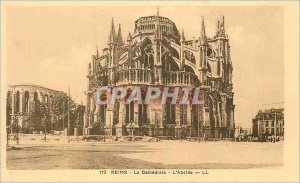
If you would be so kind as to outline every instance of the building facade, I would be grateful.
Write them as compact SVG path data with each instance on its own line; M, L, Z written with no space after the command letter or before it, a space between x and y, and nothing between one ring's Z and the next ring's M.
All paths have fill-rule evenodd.
M264 141L268 136L272 136L274 135L283 137L284 135L284 110L283 108L279 108L277 109L271 109L263 110L265 111L260 110L252 121L253 129L253 137L257 137L260 141Z
M40 102L44 103L48 108L52 108L51 104L54 99L58 97L65 97L68 95L63 92L50 89L42 86L30 84L25 84L21 85L9 85L7 95L7 125L10 126L11 132L15 132L15 128L12 127L17 124L18 126L19 132L27 133L32 130L28 129L31 123L27 119L33 111L39 107Z
M220 17L217 21L217 28L215 36L211 38L206 36L204 20L202 18L202 27L199 38L190 40L186 39L183 31L179 31L174 23L169 18L161 17L158 12L153 16L141 17L134 22L135 28L133 34L129 33L125 42L123 38L120 23L117 31L115 27L113 19L112 21L107 44L100 56L98 49L88 66L88 83L86 95L87 99L84 127L84 135L103 134L120 136L127 135L167 136L174 137L181 135L192 137L205 134L209 138L222 138L234 135L234 113L232 75L233 69L230 54L230 49L228 37L225 32L224 17ZM101 105L95 103L94 95L97 88L105 85L109 87L124 86L130 90L137 86L142 87L154 86L171 88L178 87L200 87L204 104L162 104L158 101L154 101L146 105L134 101L126 105L123 98L113 105L109 104Z

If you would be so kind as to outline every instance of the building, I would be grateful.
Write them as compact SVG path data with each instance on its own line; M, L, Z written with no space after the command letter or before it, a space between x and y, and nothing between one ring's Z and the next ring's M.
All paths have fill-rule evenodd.
M202 27L199 38L190 40L186 39L183 31L179 31L174 23L169 18L161 17L158 12L153 16L140 17L134 22L135 28L133 34L129 32L125 43L123 39L120 23L117 31L112 19L107 44L100 56L98 49L88 66L88 85L86 94L87 99L84 128L84 135L97 134L102 134L122 136L127 135L154 135L175 137L181 134L194 137L205 134L209 138L222 138L234 135L234 113L232 75L233 68L230 53L229 41L225 31L224 16L217 19L217 28L215 36L211 38L206 36L204 19L202 19ZM136 86L145 87L154 85L164 87L201 87L201 95L205 101L204 105L161 104L157 101L147 105L134 102L126 105L122 99L114 105L109 104L101 105L95 104L94 94L96 89L101 86L106 86L110 87L121 86L132 88Z
M235 140L240 141L244 141L249 140L248 137L248 136L252 137L252 128L245 128L240 125L236 125L235 130L235 136L234 134Z
M18 128L18 132L23 133L31 133L42 130L45 126L43 122L47 123L47 132L54 131L61 131L68 127L68 120L67 116L68 104L68 97L66 93L59 91L47 88L42 86L30 84L23 84L19 85L9 85L7 95L7 103L6 107L7 125L10 129L11 133L15 133ZM74 128L83 127L83 119L85 107L82 105L77 106L71 99L70 101L70 111L72 108L76 108L78 112L70 112L70 133L72 134ZM44 110L42 113L42 107Z
M269 136L270 136L274 135L283 137L284 135L284 110L283 108L279 108L277 109L274 108L265 110L264 111L260 110L252 121L253 129L253 137L255 137L259 139L259 141L263 141Z

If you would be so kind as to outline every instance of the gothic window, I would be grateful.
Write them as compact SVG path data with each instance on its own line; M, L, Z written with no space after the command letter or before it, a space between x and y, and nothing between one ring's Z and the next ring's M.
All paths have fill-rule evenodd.
M51 104L53 101L53 97L54 96L50 95L50 100L49 100Z
M34 106L36 111L39 107L39 100L38 93L36 92L34 92L34 98L33 102L34 100Z
M185 59L190 61L194 63L195 63L195 58L192 52L190 51L185 51L184 53L184 57Z
M213 55L213 51L210 47L209 49L208 47L206 55L209 57L211 57Z
M125 104L126 108L125 122L128 123L133 124L134 122L134 102L133 101L129 103L131 104Z
M187 123L186 124L187 120L187 105L180 105L180 122L181 124L186 125Z
M148 55L146 56L150 56L150 55L154 54L154 52L152 44L148 44L144 49L144 52Z
M176 105L172 104L171 105L171 112L170 110L171 114L171 123L173 123L174 125L176 118Z
M16 113L20 112L20 93L21 92L17 91L16 96L16 102L15 111Z
M48 100L48 95L46 93L44 97L44 102L46 103L50 102Z
M105 122L106 115L105 117L107 105L105 103L104 105L100 105L100 112L101 110L100 115L100 122Z
M192 106L192 115L191 113L192 117L192 126L197 127L198 125L199 122L200 124L201 120L200 121L201 114L201 110L200 105L195 105L197 104L193 105ZM206 102L207 104L207 101Z
M143 104L139 104L138 107L138 115L139 113L138 118L138 123L141 128L146 122L147 124L147 105Z
M176 116L176 105L172 104L167 104L165 107L166 111L165 115L165 119L167 124L175 124Z
M135 50L135 57L137 57L141 56L141 51L140 47L137 47Z
M29 113L29 93L27 90L25 93L24 99L25 99L24 103L25 101L24 106L25 104L25 113Z
M145 66L149 68L154 64L153 57L154 52L152 44L149 44L145 46L144 51L146 55L145 62Z

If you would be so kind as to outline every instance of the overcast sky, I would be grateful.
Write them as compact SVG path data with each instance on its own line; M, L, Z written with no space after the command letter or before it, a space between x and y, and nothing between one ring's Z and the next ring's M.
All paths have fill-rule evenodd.
M69 85L71 89L71 94L76 100L85 102L84 92L88 83L86 79L88 63L96 50L96 45L101 50L106 46L112 16L114 17L116 29L119 22L122 26L123 36L126 40L128 32L134 30L134 21L142 16L156 15L157 6L128 6L124 7L110 6L101 7L99 2L99 6L57 6L47 7L15 6L6 8L6 20L7 76L8 84L32 83L67 92ZM219 15L225 15L225 30L229 37L233 67L233 79L235 111L235 123L250 127L252 119L260 108L265 104L283 102L284 98L284 61L283 12L280 7L225 7L181 6L160 6L160 15L171 19L176 25L179 30L184 29L186 38L199 37L201 28L201 16L205 18L207 36L214 36L216 29L216 20Z

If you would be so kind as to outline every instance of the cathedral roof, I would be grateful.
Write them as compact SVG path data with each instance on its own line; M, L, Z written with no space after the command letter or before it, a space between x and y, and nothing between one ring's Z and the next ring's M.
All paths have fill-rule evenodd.
M157 16L144 16L146 17L141 17L134 22L137 23L149 23L153 22L153 23L157 21ZM163 24L164 23L174 24L175 26L175 23L170 20L171 19L165 17L159 16L159 22Z
M156 38L158 37L162 37L162 35L171 37L172 38L179 41L180 37L180 34L174 22L173 22L168 18L162 17L158 15L154 16L151 16L141 17L135 21L135 27L134 32L132 36L133 38L146 34L146 35L153 34Z

